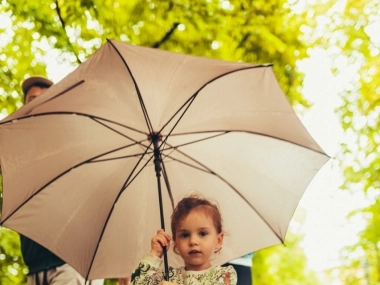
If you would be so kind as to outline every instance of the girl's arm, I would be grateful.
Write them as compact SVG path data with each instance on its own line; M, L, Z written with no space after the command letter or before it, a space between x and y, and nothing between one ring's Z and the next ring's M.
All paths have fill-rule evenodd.
M151 240L151 249L150 253L146 254L136 270L132 275L132 285L158 285L163 279L164 274L163 270L159 270L161 263L161 258L163 254L163 247L169 248L171 237L161 229L157 231L157 233Z
M147 253L144 257L140 262L138 267L132 275L132 280L131 285L158 285L164 278L164 274L163 270L159 269L162 262L160 258L154 255Z

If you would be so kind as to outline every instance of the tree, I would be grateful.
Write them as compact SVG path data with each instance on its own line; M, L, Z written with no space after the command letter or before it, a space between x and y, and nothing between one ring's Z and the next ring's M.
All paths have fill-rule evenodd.
M359 191L368 198L369 206L353 212L350 217L362 216L366 221L367 225L359 234L360 239L357 243L346 248L343 253L345 272L341 277L346 284L363 284L355 275L365 267L368 284L377 284L380 280L380 233L379 228L380 198L380 138L379 134L380 122L380 52L377 34L380 18L380 5L378 1L357 1L351 0L338 2L330 0L324 5L317 3L320 12L318 15L324 24L321 28L323 36L319 39L321 44L325 46L328 53L334 60L334 71L338 77L348 69L355 70L355 76L350 84L345 87L341 94L343 105L336 111L341 119L341 124L347 135L347 141L342 144L343 153L339 158L346 182L340 187L344 190Z
M22 106L20 84L30 74L46 74L46 69L52 56L56 62L75 66L84 61L100 47L108 38L145 46L153 47L183 53L234 61L242 61L256 63L273 63L275 72L282 88L293 105L309 106L300 93L303 77L297 68L296 61L307 57L307 39L303 28L313 24L305 12L294 13L292 1L278 0L237 0L225 1L215 0L205 1L183 0L44 0L37 1L16 0L2 0L0 12L4 25L1 31L0 57L0 109L3 117ZM10 273L3 267L0 278ZM24 268L18 257L19 268ZM5 248L12 245L8 243Z
M315 272L314 272L307 267L307 261L306 256L299 244L302 239L302 235L292 234L288 234L286 240L286 245L280 245L261 250L254 254L253 259L253 284L258 285L268 285L272 284L291 285L314 285L321 284Z
M1 284L6 285L24 284L26 281L26 277L25 273L27 272L24 264L21 259L20 252L20 248L18 236L15 232L7 229L1 229L0 234L0 261L1 271L4 273L0 275L0 280Z
M1 79L0 92L2 96L1 107L8 113L21 106L15 92L19 92L20 83L27 74L45 74L44 68L48 62L45 56L54 52L56 61L77 64L85 60L109 38L129 42L135 44L160 48L185 53L228 60L261 63L273 63L275 71L282 87L292 103L306 104L301 95L300 88L303 76L296 68L296 61L306 57L306 45L302 39L303 35L301 27L307 24L306 14L294 14L286 1L256 1L252 3L246 0L224 1L215 0L211 1L161 1L155 0L133 1L129 0L111 1L93 0L71 1L46 0L36 1L4 0L0 12L10 20L4 42L1 46L1 63L4 67L0 72Z
M253 255L252 262L252 280L254 285L269 285L273 284L290 285L315 285L322 284L315 272L312 271L308 266L307 259L304 251L300 245L303 239L300 229L301 229L306 217L306 210L300 207L296 212L289 227L285 242L283 245L279 245L260 250Z
M380 229L379 225L380 221L380 201L378 198L373 204L365 208L354 211L350 214L355 216L359 214L366 215L367 221L367 225L359 234L359 240L352 245L345 248L342 253L344 260L343 265L346 273L342 276L344 282L350 281L352 285L360 284L364 278L367 282L367 284L377 285L380 279L380 254L379 245ZM355 267L355 271L351 269Z

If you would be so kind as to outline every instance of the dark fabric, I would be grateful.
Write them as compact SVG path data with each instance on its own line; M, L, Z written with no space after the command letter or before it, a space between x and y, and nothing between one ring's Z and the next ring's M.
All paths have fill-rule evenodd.
M252 285L252 277L251 268L246 266L233 264L232 263L228 263L222 266L225 266L232 265L237 273L237 285Z
M63 265L65 262L57 256L42 246L30 239L22 235L20 235L22 255L25 263L29 269L29 274L32 274L43 271Z
M43 273L43 281L42 285L50 285L48 284L47 275L47 270L44 270ZM37 285L41 285L40 282L40 278L38 273L34 273L35 283Z
M48 284L47 275L47 270L44 270L43 275L43 285L50 285Z
M37 273L34 275L35 280L35 284L38 285L40 285L39 277Z

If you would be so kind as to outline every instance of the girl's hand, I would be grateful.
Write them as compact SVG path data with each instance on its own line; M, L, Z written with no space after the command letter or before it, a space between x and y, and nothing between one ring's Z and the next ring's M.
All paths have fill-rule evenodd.
M160 285L179 285L176 283L174 283L166 281L163 281L158 284Z
M163 253L163 247L165 247L168 249L170 246L170 242L171 238L163 229L159 229L161 230L158 230L156 235L151 239L151 249L150 253L160 258L162 257Z

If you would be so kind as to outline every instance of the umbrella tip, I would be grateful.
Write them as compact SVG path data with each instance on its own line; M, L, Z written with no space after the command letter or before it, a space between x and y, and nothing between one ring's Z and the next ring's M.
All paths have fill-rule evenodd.
M149 134L148 135L148 140L152 142L162 141L162 135L163 134L154 132Z

